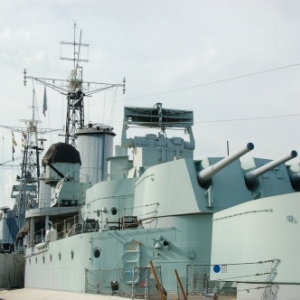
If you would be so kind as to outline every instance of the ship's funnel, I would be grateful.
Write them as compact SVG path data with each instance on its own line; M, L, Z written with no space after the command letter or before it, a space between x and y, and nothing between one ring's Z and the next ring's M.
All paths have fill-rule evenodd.
M213 165L206 168L197 173L197 178L200 185L205 183L206 182L210 179L218 172L224 168L231 163L250 151L254 149L254 147L253 143L248 143L247 145L235 153L222 159L222 160Z
M281 157L262 166L254 170L248 172L244 174L244 176L246 183L248 187L251 186L257 177L278 166L296 157L297 157L297 152L293 150L289 153L288 154Z

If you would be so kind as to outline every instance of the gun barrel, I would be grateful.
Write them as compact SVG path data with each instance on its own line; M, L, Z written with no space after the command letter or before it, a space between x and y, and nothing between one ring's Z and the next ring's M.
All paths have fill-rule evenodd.
M298 156L297 151L293 150L291 152L286 155L283 156L260 167L254 170L248 172L244 174L244 177L247 184L249 184L255 179L259 176L276 167L283 163L284 163Z
M213 165L206 168L197 173L197 177L199 184L202 184L208 181L211 177L231 163L250 151L254 149L254 147L253 143L248 143L247 145L235 153L222 159L222 160Z

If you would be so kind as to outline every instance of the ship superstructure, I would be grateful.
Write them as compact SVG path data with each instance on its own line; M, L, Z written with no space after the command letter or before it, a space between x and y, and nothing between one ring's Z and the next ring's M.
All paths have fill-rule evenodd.
M209 157L194 161L193 154L195 142L192 130L193 114L192 110L165 109L160 102L151 108L137 107L125 107L123 124L122 145L116 147L115 155L107 158L107 177L84 189L83 196L76 193L81 208L67 216L49 230L44 242L35 246L31 244L26 254L26 283L28 287L69 290L84 292L106 293L111 290L110 281L118 281L118 292L130 296L130 291L137 290L144 281L141 276L141 270L149 268L150 261L160 268L165 290L170 293L176 293L175 268L182 278L186 278L188 293L213 294L226 293L241 299L248 288L257 294L262 290L270 294L275 286L280 286L283 292L298 290L297 275L293 272L293 280L284 272L295 260L282 248L279 252L270 238L268 251L253 251L273 232L268 226L257 241L252 237L250 246L246 239L246 233L256 227L246 220L257 217L268 218L273 223L280 215L275 213L283 203L291 205L293 213L281 220L297 232L296 213L298 209L298 176L299 164L288 166L284 164L297 156L297 152L293 150L274 161L254 158L242 158L255 147L251 142L227 157L221 158ZM72 209L72 205L63 206L66 200L56 185L56 190L61 201L48 208L49 219L53 225L56 218L63 216L63 209ZM127 137L127 131L138 125L148 129L157 128L157 134L150 133L143 136ZM245 238L224 238L223 227L231 231L234 225L237 236L245 234ZM188 137L168 137L168 129L182 129ZM75 191L71 186L76 182L74 174L61 181L62 187L71 180L66 190ZM255 277L248 268L253 265L266 268ZM286 239L286 234L277 229L276 240ZM240 228L234 221L239 217L247 224ZM230 254L231 239L235 241L234 255ZM35 215L32 209L27 215L32 221ZM129 158L126 149L132 149L133 157ZM247 246L252 255L243 255ZM233 265L237 274L232 276ZM237 262L241 269L236 271ZM61 172L61 168L57 165L57 171ZM226 246L227 252L221 251Z

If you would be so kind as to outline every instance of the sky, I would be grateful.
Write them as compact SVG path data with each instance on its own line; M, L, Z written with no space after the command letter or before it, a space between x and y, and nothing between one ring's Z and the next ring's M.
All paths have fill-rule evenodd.
M31 119L32 92L35 87L36 100L41 128L61 129L65 126L66 112L66 98L55 91L47 90L48 109L44 118L42 111L44 87L29 80L25 88L23 84L23 71L25 67L29 76L59 79L66 79L72 68L72 62L60 60L61 50L60 41L74 41L74 22L76 22L76 40L82 28L82 43L89 44L88 63L82 63L84 80L96 82L119 83L126 77L126 94L118 90L115 106L112 114L113 91L95 95L85 101L85 121L112 125L116 134L115 143L119 145L124 106L134 106L153 107L155 103L161 102L165 108L194 110L194 133L196 142L195 159L210 156L227 156L227 140L231 153L251 142L256 146L249 156L275 159L294 150L300 152L298 133L300 118L299 100L300 96L300 41L299 37L300 19L300 2L296 0L208 0L190 0L186 1L172 0L106 0L0 0L0 76L1 80L0 139L0 163L11 161L11 130L3 126L24 126L20 119ZM5 168L0 166L0 195L2 202L7 203L11 186L18 171L7 163ZM55 132L47 136L47 145L64 139ZM17 144L15 158L21 155L21 135L15 133ZM72 49L63 48L63 55L72 54ZM291 163L299 162L298 156Z

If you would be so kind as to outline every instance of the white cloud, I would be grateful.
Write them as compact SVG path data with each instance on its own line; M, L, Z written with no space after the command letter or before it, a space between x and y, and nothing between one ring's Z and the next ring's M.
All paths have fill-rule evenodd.
M45 51L43 50L39 50L41 51L36 52L31 55L25 55L24 51L21 55L20 55L25 63L25 65L32 65L33 63L37 63L45 59Z
M4 39L8 39L11 35L11 30L9 28L5 28L2 34L2 36Z
M194 70L198 66L199 58L197 55L193 55L195 56L184 57L183 59L179 60L178 61L174 60L164 63L162 61L162 68L160 74L160 79L161 79L163 83L168 83L176 81L180 78L184 76Z
M19 28L17 31L17 33L18 37L19 37L23 40L28 41L30 38L30 33L26 30L22 28Z

